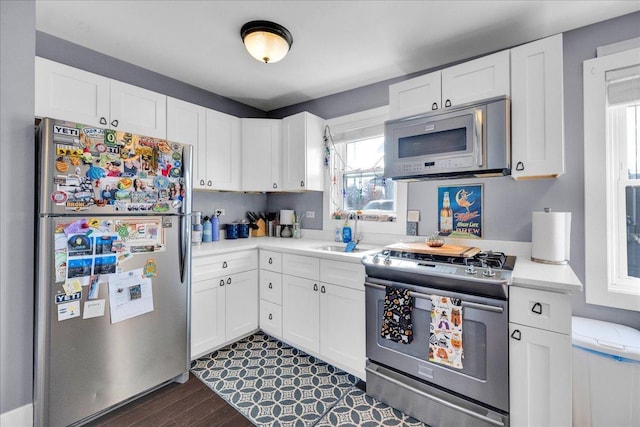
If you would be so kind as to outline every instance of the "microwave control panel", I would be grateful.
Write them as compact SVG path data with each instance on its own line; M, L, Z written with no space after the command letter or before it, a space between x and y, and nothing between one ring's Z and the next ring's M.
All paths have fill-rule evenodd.
M409 162L398 164L398 172L402 174L411 174L420 173L439 172L454 171L462 169L467 169L475 166L472 156L466 156L464 157L453 158L424 162Z

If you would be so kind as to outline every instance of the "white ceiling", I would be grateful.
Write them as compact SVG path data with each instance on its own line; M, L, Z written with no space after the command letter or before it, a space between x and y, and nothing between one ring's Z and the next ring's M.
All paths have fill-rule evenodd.
M98 0L36 0L37 29L52 35L266 111L290 105L512 46L614 17L640 10L640 1L508 1L220 1L138 0L134 1ZM288 56L278 63L264 64L253 59L244 49L240 36L241 25L252 20L271 20L289 28L294 40Z

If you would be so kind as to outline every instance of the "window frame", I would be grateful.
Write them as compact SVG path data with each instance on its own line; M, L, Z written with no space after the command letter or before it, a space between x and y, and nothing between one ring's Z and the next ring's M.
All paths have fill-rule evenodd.
M584 61L583 66L584 88L584 132L585 202L585 290L587 303L637 311L640 311L640 279L620 277L622 251L627 252L620 241L619 228L626 225L626 217L621 219L620 210L624 207L620 198L619 180L621 154L619 149L614 149L614 138L618 137L618 130L608 126L607 95L606 72L640 64L640 47Z
M394 181L394 195L396 210L396 221L388 222L362 221L358 222L358 233L395 234L406 234L407 187L407 183ZM347 115L328 120L327 123L333 134L348 132L356 132L360 129L376 126L384 127L384 122L389 120L389 106L384 106L373 109ZM331 182L330 171L325 169L323 200L323 230L334 230L344 224L344 220L333 219L330 200Z

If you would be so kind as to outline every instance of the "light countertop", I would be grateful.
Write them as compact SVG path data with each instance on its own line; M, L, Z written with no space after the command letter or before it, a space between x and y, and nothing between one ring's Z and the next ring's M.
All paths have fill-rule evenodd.
M381 249L386 244L380 243L360 244L356 247L362 251L352 253L331 251L320 249L330 246L344 246L344 244L325 239L321 235L310 238L305 237L301 239L266 237L253 237L242 239L225 239L192 247L192 257L199 257L215 255L238 251L258 248L286 253L311 256L327 259L356 263L360 263L361 257ZM512 285L559 292L582 292L583 286L570 265L553 265L537 263L530 260L530 252L526 243L518 242L486 242L482 245L477 245L478 241L472 241L478 246L492 245L485 249L502 250L509 254L517 255L517 259L512 278Z

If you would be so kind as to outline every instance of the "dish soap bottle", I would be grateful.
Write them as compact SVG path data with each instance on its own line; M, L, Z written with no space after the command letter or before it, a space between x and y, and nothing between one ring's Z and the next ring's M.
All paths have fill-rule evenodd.
M342 229L342 239L343 243L347 243L351 242L352 238L352 231L347 219Z
M208 216L203 217L202 234L202 241L205 242L212 242L212 224Z

